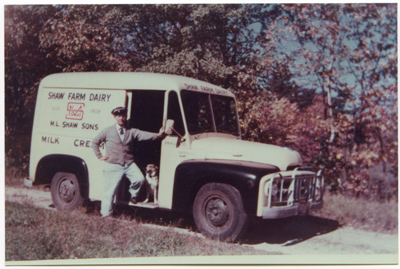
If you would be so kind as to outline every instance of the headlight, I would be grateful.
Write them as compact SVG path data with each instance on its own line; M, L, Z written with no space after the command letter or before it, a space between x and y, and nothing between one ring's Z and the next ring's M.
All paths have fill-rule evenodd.
M278 194L279 193L278 184L274 181L272 185L272 189L271 192L272 198L276 197Z
M315 190L315 201L318 201L322 199L323 193L323 177L317 177L316 181Z
M271 196L271 201L275 201L277 198L279 193L279 189L278 184L277 182L273 180L272 182L267 182L265 185L264 193L268 200L270 194Z

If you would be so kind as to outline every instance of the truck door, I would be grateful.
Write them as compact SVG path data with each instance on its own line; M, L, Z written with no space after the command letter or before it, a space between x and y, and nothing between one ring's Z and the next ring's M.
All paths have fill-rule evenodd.
M163 126L165 95L165 91L161 90L133 90L127 92L128 102L127 100L128 116L128 124L130 128L135 128L144 131L155 133L159 133L160 128ZM144 174L145 168L148 164L154 164L160 168L161 140L157 140L155 141L141 141L133 144L134 161ZM123 203L129 201L130 195L128 190L129 188L129 180L124 178L118 191L117 196L118 203ZM138 198L140 202L145 199L145 188L142 188Z
M190 148L189 143L179 138L179 135L183 136L183 139L187 139L187 135L185 131L181 109L177 93L171 90L168 94L167 115L167 119L171 119L174 120L174 128L179 134L174 133L166 137L162 142L162 147L160 168L159 199L159 206L163 208L172 209L172 200L174 179L176 167L183 161L190 158Z

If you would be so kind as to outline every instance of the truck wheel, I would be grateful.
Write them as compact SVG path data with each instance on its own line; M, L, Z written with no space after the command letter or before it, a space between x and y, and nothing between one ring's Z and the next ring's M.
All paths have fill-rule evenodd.
M238 238L245 229L248 219L247 215L244 210L241 196L238 190L231 186L226 184L210 183L203 186L199 191L196 196L193 207L193 215L197 228L207 237L227 242L233 242Z
M81 195L80 190L79 183L75 174L69 173L59 172L53 177L51 185L51 194L54 205L58 210L72 210L79 207L83 205L84 200Z

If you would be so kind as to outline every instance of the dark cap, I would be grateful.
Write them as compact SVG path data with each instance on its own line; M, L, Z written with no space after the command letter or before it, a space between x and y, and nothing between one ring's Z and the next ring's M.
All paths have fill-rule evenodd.
M127 111L126 107L118 107L114 109L111 112L111 114L115 115L113 116L117 115L126 114L127 112Z

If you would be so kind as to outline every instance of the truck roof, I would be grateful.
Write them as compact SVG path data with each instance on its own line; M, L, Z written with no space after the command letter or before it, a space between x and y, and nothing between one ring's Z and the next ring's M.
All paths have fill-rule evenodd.
M232 93L218 86L206 82L191 78L175 75L154 73L136 72L76 72L72 73L61 73L49 75L42 80L41 87L48 88L69 88L92 89L126 89L155 90L178 90L185 89L196 90L196 86L199 91L213 93L217 93L231 96L235 96Z

